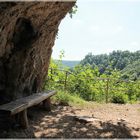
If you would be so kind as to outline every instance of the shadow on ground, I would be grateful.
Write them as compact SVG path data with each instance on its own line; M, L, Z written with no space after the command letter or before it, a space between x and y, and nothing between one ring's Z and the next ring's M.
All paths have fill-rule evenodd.
M140 132L139 128L130 127L129 128L127 123L123 120L118 121L117 123L113 123L112 121L106 121L100 120L90 123L82 123L75 120L73 116L75 115L75 114L74 110L70 107L58 106L54 106L53 111L48 113L45 111L41 109L33 109L29 111L29 116L30 126L29 128L25 130L17 128L13 129L11 129L0 134L0 137L19 138L70 138L138 138L138 136L131 132Z

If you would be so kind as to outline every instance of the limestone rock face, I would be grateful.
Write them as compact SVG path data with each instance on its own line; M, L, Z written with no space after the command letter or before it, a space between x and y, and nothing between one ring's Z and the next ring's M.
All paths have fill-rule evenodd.
M43 82L45 77L47 73L53 46L60 22L71 9L75 2L0 2L0 104L25 96L41 91Z

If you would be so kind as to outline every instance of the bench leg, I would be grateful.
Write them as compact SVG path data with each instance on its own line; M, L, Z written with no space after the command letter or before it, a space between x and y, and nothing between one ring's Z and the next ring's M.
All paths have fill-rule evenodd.
M43 101L43 105L45 109L45 110L50 111L51 111L51 102L50 98L47 98L47 99Z
M24 127L25 129L28 128L29 125L28 124L27 111L28 110L25 110L19 113L19 122L23 129Z

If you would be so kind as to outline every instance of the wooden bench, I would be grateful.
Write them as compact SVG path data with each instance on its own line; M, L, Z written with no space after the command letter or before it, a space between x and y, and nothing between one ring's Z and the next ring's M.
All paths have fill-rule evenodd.
M20 124L23 128L27 128L28 126L27 110L28 108L38 104L42 102L43 102L43 104L46 110L49 111L51 110L50 101L50 97L54 95L55 93L56 95L56 91L49 91L45 93L38 93L22 98L16 100L6 104L1 105L0 108L0 113L4 113L4 111L7 115L12 116L18 114L19 122Z

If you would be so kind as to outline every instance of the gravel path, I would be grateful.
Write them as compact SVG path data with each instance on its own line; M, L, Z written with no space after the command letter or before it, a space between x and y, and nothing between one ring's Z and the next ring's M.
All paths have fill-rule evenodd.
M90 107L82 109L74 107L66 106L54 105L52 111L52 112L47 113L46 111L42 110L39 108L35 108L29 111L30 116L29 117L30 126L28 129L24 130L15 127L15 128L8 131L4 131L1 133L1 137L20 138L34 138L32 137L41 138L140 138L140 104L128 104L124 105L108 104L93 104L92 108ZM88 123L76 121L74 116L87 116L91 117L96 118L93 122Z

